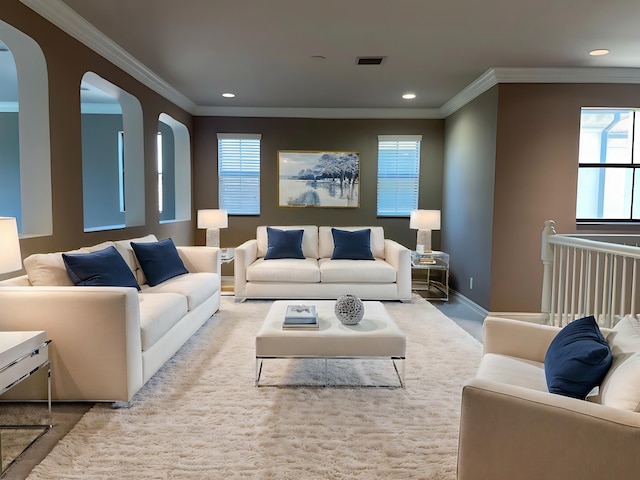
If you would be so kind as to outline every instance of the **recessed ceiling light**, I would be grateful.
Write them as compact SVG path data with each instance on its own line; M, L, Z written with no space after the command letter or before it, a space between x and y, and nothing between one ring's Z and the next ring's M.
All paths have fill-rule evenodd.
M611 52L607 49L596 49L589 52L589 55L594 56L601 56L609 53Z
M406 93L402 95L403 100L404 99L414 99L416 98L416 94L412 93Z
M231 93L223 93L222 96L226 98L234 98L235 96L235 94Z

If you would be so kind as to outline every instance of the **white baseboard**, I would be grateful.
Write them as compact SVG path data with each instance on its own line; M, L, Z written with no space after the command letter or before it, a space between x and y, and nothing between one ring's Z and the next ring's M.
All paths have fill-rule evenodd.
M544 324L548 324L548 315L543 313L527 312L489 312L487 315L502 318L506 318L529 322L531 323Z
M450 295L456 297L456 299L481 315L485 317L490 313L485 309L471 300L460 293L450 288Z
M449 292L459 300L459 301L485 317L488 316L492 316L502 318L509 318L533 323L544 324L548 324L548 314L533 312L490 312L466 297L457 291L452 290Z

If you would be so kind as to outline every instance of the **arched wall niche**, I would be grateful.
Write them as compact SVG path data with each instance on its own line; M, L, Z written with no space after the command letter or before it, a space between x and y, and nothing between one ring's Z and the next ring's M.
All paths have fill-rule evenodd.
M20 182L20 216L19 221L21 237L50 236L53 232L49 111L48 81L47 64L43 53L39 46L32 38L8 24L0 20L0 39L11 51L15 63L18 86L18 96L13 103L18 104L19 158Z
M143 117L142 108L138 99L124 90L93 72L88 72L83 75L81 84L86 86L98 100L84 100L85 95L81 89L81 110L83 118L83 161L84 231L93 231L145 225L144 153L143 144ZM117 197L121 188L118 178L122 179L123 198L127 199L122 214L125 223L94 220L98 213L95 206L97 202L91 202L89 196L96 184L92 180L94 172L88 171L96 165L92 160L92 142L88 135L89 117L121 115L121 124L118 128L124 132L120 137L122 145L114 150L108 161L113 170L118 171L118 151L121 147L123 158L121 175L112 175L105 178L109 194ZM114 145L119 141L115 130L111 139ZM115 213L121 213L119 207Z
M191 220L191 159L190 138L188 129L184 124L164 112L159 115L159 121L169 126L173 132L174 140L174 149L173 156L175 163L173 184L175 200L175 219L164 221L187 221Z

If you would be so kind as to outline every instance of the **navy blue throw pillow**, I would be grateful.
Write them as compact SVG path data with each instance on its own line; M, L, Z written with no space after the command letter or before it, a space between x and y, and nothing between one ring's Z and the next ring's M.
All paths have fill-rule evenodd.
M587 395L595 386L599 385L610 368L612 361L612 353L593 316L589 316L572 322L560 330L549 346L544 360L546 379L549 392L580 399L585 399Z
M141 290L132 272L122 257L114 247L110 246L102 250L90 253L82 254L62 254L63 261L68 274L74 285L81 286L103 286L134 287L139 290Z
M302 249L302 241L304 230L282 230L270 227L267 227L268 248L264 257L265 260L290 258L301 259L305 259Z
M146 242L140 243L130 242L138 261L147 279L148 286L155 286L171 278L184 274L189 273L183 263L171 238L166 239L158 242Z
M334 244L332 259L372 260L374 259L370 246L371 229L365 229L354 231L349 231L332 228L332 232Z

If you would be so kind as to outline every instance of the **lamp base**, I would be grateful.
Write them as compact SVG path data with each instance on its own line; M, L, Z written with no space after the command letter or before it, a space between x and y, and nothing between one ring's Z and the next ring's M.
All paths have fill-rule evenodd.
M207 228L206 233L206 247L220 247L220 229L211 227L212 228Z
M416 250L419 253L431 252L431 230L426 230L420 229L417 231Z

